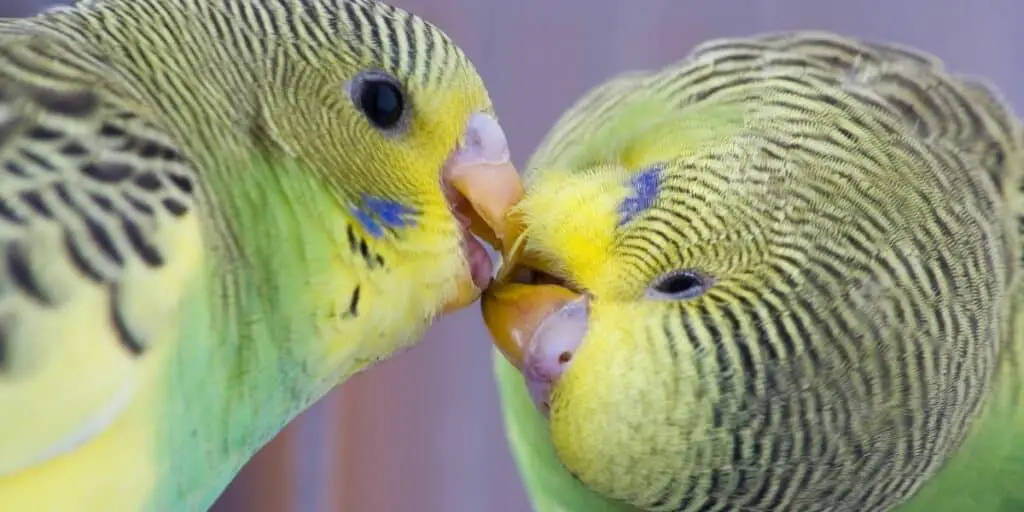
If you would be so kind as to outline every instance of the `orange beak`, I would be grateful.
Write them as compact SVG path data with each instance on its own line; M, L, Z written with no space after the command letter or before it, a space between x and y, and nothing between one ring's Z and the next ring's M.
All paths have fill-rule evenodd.
M544 320L570 302L580 298L579 294L561 286L546 284L532 285L513 283L495 285L484 293L481 304L484 321L494 340L495 345L510 363L522 371L526 353L526 349Z
M469 221L468 230L496 248L502 248L506 239L508 212L522 199L524 192L519 175L510 160L506 137L494 117L479 112L470 118L459 149L448 162L444 171L444 180L459 193L459 212ZM442 313L446 314L464 308L477 299L482 291L469 273L459 284L457 295L444 306ZM467 240L467 244L477 244L476 240Z
M581 298L580 294L567 288L552 284L523 284L508 281L518 268L543 269L543 263L525 250L526 227L521 216L513 213L506 217L504 240L510 241L502 245L504 262L492 286L481 297L481 306L484 322L491 334L495 345L514 366L522 370L527 346L545 319L568 303Z
M497 164L482 163L453 167L450 179L453 186L465 199L471 207L465 214L470 219L469 231L478 236L496 248L505 247L506 237L516 233L509 233L510 210L522 199L524 192L520 178L515 168L509 161Z

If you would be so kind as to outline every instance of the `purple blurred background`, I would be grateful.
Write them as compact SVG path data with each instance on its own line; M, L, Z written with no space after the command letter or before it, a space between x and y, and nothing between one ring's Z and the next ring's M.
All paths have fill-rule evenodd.
M706 39L785 29L806 28L833 30L856 36L899 41L939 54L954 70L984 75L997 84L1021 112L1024 94L1024 3L1012 0L867 0L842 2L814 0L720 0L716 1L664 0L395 0L390 3L420 14L448 32L473 59L488 85L517 162L521 165L560 112L588 88L621 71L664 65L682 57L696 44ZM437 323L419 346L349 381L296 421L251 462L213 509L217 512L345 511L402 512L521 512L530 510L504 441L491 370L489 342L475 307ZM53 2L44 0L0 0L0 16L26 16Z

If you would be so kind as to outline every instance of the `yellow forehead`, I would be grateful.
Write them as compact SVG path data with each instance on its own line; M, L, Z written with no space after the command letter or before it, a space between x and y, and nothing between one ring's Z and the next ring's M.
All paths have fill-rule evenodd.
M548 171L535 174L528 185L526 197L519 207L529 228L527 250L534 252L547 262L551 271L564 276L578 285L593 289L606 289L617 273L611 256L614 250L620 218L620 207L631 191L627 184L634 172L620 167L603 166L584 171Z

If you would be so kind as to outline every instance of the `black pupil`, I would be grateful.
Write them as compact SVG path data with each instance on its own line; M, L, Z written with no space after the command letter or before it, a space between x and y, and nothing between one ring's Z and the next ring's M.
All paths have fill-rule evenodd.
M703 280L697 275L687 272L672 275L665 278L654 287L659 292L668 295L696 295L700 293L703 287Z
M394 127L401 118L403 107L403 98L397 86L391 82L379 80L372 80L365 83L359 99L361 108L370 121L379 128L386 129Z

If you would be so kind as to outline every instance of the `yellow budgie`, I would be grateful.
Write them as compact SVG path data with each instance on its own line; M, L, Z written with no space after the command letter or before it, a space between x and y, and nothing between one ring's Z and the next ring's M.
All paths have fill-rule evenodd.
M932 56L910 49L817 32L794 32L714 41L701 45L687 59L659 71L618 76L593 90L562 116L530 162L525 198L514 215L520 242L507 250L511 266L483 297L484 316L506 358L496 362L511 446L537 511L642 511L1008 512L1024 510L1024 290L1021 283L1021 181L1024 162L1022 126L990 86L949 72Z
M518 200L521 188L487 92L473 65L443 32L414 15L372 0L84 0L22 20L0 19L0 412L0 511L179 511L207 509L246 460L295 416L345 378L413 342L435 316L471 303L491 279L491 260L468 228L494 244L506 209Z

